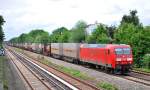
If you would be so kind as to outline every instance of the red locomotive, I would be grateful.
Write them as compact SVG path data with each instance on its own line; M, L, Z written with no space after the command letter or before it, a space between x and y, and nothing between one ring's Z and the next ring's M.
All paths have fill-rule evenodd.
M131 65L133 62L132 53L131 49L129 45L123 45L107 44L82 44L80 48L80 60L83 60L81 61L86 62L94 64L104 68L110 71L117 73L128 73Z
M110 72L116 73L120 73L125 74L123 73L128 73L133 62L132 53L131 47L129 45L121 44L90 44L72 43L51 43L44 45L36 43L32 44L20 44L16 43L18 44L10 44L17 47L21 47L31 51L39 53L57 58L60 58L69 61L77 63L84 63L89 64L95 66L97 66ZM22 45L24 46L19 46Z

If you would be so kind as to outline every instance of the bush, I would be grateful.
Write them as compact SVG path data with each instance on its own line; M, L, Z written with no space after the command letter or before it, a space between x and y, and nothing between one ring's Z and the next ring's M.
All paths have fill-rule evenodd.
M117 90L119 89L115 86L111 84L104 82L99 82L99 84L98 82L96 86L99 88L103 88L105 90Z
M146 54L145 56L144 54L143 61L143 65L141 65L145 68L150 69L150 54Z

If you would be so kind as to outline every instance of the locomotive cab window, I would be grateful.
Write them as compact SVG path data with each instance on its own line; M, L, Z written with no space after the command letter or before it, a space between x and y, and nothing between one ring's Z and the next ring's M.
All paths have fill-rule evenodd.
M121 48L116 48L115 51L116 54L123 54L123 49Z
M125 54L130 54L130 48L123 48L124 55Z
M115 51L116 54L130 54L130 48L116 48Z

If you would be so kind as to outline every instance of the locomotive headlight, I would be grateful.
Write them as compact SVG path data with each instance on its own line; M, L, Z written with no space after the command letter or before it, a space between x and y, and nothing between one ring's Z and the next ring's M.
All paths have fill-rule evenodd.
M121 58L116 58L116 61L121 61Z
M127 61L131 61L133 59L131 58L127 58Z

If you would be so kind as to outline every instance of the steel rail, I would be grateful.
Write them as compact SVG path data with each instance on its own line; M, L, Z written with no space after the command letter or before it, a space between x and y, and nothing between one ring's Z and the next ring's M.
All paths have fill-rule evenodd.
M28 59L20 55L18 53L11 51L16 54L16 56L18 56L20 59L24 59L27 62L31 64L32 63L33 64L34 68L38 68L38 70L42 70L40 72L43 71L45 73L41 75L44 75L44 77L48 79L48 81L49 81L55 84L55 86L57 86L63 90L78 90L79 89L69 84L70 84L59 78L53 74L47 71L47 70L45 70L36 64L31 61L29 61ZM45 75L45 74L51 74L56 80L52 80L52 79L50 79L50 75ZM58 81L65 85L65 89L64 86L60 85L60 83L58 84L58 82L55 81ZM70 87L66 89L66 87ZM57 79L56 78L57 78ZM57 80L58 79L58 80ZM69 89L70 88L70 89Z

